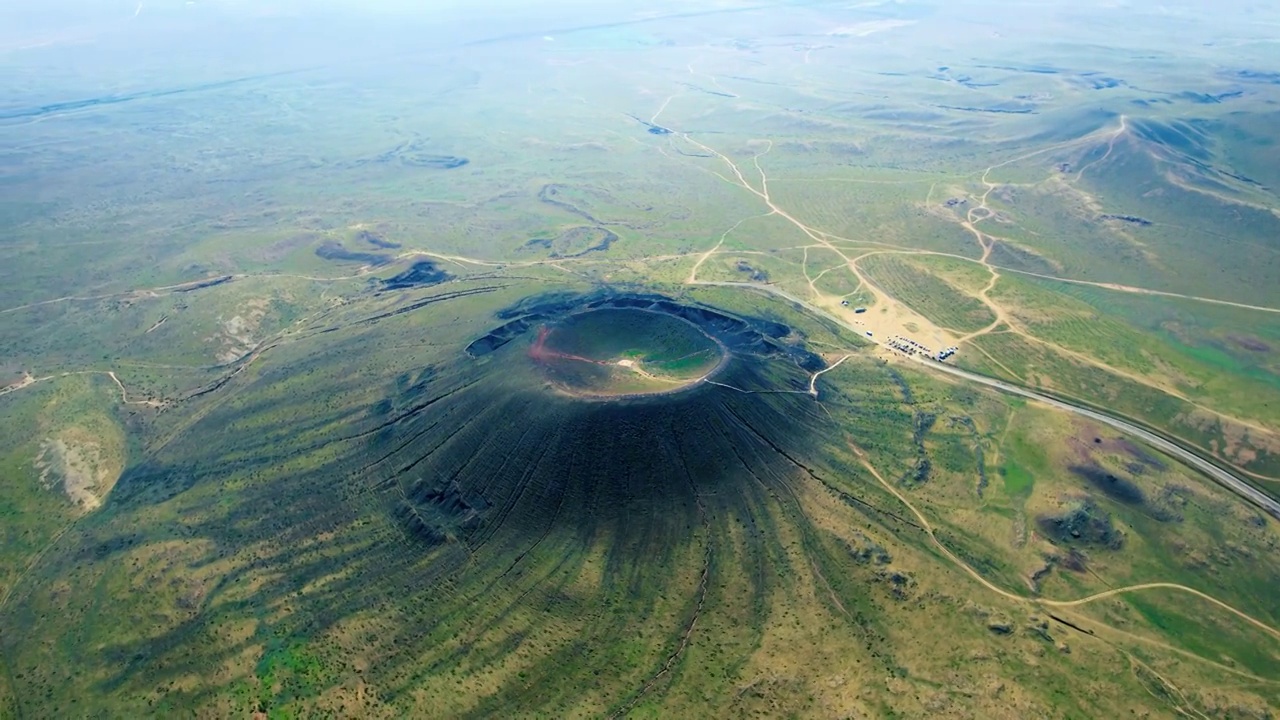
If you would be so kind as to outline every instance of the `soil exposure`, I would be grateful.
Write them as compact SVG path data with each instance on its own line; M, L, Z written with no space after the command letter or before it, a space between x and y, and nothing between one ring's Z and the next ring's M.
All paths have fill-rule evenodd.
M599 308L569 315L556 324L541 326L527 354L556 389L572 396L605 398L672 393L692 387L716 373L730 357L726 347L687 320L662 312L632 308Z

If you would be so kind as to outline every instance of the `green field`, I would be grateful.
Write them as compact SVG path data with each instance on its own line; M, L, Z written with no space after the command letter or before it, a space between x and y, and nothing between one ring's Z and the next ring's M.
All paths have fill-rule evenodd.
M627 308L592 308L573 314L552 325L541 326L529 353L530 359L541 367L550 380L570 393L604 397L637 394L666 393L682 390L706 378L729 360L724 345L687 320L654 310Z
M874 282L894 297L913 298L912 307L926 318L947 329L962 333L977 331L994 323L997 317L976 297L959 289L940 277L899 258L887 254L869 257L862 265Z
M1079 410L1084 408L1148 428L1280 498L1280 76L1274 52L1275 9L907 2L620 3L218 3L62 1L0 8L0 551L0 717L682 717L1265 718L1280 714L1280 520L1194 469ZM1076 404L1076 412L1000 391L885 343L895 336L959 350L946 363Z

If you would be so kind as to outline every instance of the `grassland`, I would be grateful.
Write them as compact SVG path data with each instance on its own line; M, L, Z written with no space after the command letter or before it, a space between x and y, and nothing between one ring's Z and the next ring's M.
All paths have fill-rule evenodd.
M879 287L892 297L919 298L911 305L914 309L939 326L960 334L976 331L993 324L996 319L995 314L974 295L966 293L940 277L892 255L873 255L862 262L862 267Z
M1215 558L1192 558L1177 547L1261 548L1275 542L1273 525L1256 525L1214 486L1111 435L1095 457L1102 464L1140 452L1150 507L1117 501L1069 469L1095 429L1076 427L1080 441L1044 446L1070 419L973 389L954 389L918 372L888 368L864 350L819 378L820 403L804 393L751 395L741 390L804 386L805 377L789 362L740 366L722 378L739 391L710 386L649 409L584 403L541 392L518 343L480 364L456 353L495 310L531 292L517 283L491 293L447 301L464 323L440 325L434 313L409 312L367 324L364 302L336 309L313 326L338 330L279 344L233 381L239 390L172 409L196 422L123 478L107 506L79 521L32 572L6 610L37 638L66 629L105 649L72 676L39 645L16 639L5 650L19 670L20 708L62 710L67 698L98 694L108 713L163 713L193 706L212 712L281 714L434 712L478 716L536 707L553 714L748 712L782 704L806 715L859 706L871 713L1004 708L935 692L940 679L977 691L993 669L1018 679L1016 700L1031 710L1070 707L1089 714L1146 696L1142 671L1122 669L1145 644L1114 646L1049 621L1041 602L1154 579L1210 588L1253 617L1276 623L1261 588L1276 570L1264 562L1225 575ZM1081 545L1088 572L1057 568L1032 591L1027 579L1072 548L1026 537L1040 516L1058 512L1064 497L1086 496L1127 538L1121 549ZM1216 629L1245 671L1269 678L1266 660L1276 647L1228 624ZM987 591L935 552L930 536L1015 598ZM1177 626L1161 616L1125 627L1173 643ZM227 449L217 467L204 466L206 427L219 427ZM1021 487L979 481L1014 466L1035 477ZM1193 663L1175 680L1231 677L1231 669ZM1163 488L1175 487L1180 519L1143 520L1167 501ZM1099 691L1087 699L1071 692L1062 676L1090 677ZM857 343L818 325L813 340ZM107 617L137 618L128 628L102 622ZM990 659L956 663L981 647ZM1254 694L1235 692L1233 703L1261 702ZM1178 646L1204 653L1197 635ZM785 309L776 321L806 317ZM943 640L921 642L924 628ZM433 397L432 413L414 410Z
M0 27L0 68L11 81L0 102L0 419L0 717L333 716L1265 717L1279 711L1278 522L1175 460L1092 421L941 374L879 343L893 335L960 349L952 363L1140 421L1230 467L1274 494L1280 482L1280 395L1274 61L1263 8L1250 17L1186 7L1183 15L1073 8L1057 15L976 4L688 8L659 2L642 17L614 7L509 8L483 27L442 9L378 16L337 8L258 18L233 7L145 5L126 27L95 9L75 38L34 8ZM544 318L483 358L463 351L535 301L604 289L660 294L779 329L736 347L718 375L671 396L602 404L551 392L528 351ZM697 329L636 313L566 336L561 351L695 381L714 364ZM230 42L245 52L211 67Z

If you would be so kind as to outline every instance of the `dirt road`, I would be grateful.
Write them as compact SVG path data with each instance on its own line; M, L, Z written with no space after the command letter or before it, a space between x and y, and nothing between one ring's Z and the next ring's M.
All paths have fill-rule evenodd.
M1196 469L1247 501L1261 508L1280 521L1280 502L1249 484L1233 473L1205 459L1194 452L1125 420L1096 410L1066 402L1024 387L967 371L942 363L917 357L917 362L926 368L985 385L1004 392L1028 398L1105 424L1133 436ZM834 314L774 286L756 284L709 281L694 281L694 285L704 285L747 288L775 295L831 320L848 330L861 335L857 329Z

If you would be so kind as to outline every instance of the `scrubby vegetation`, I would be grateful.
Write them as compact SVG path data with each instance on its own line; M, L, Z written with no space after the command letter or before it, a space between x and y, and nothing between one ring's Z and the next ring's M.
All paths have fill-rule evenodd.
M332 9L249 18L238 6L137 7L121 54L119 19L31 37L6 25L3 184L0 232L0 717L748 717L1267 717L1280 711L1280 540L1276 519L1177 461L1090 417L1001 392L938 365L942 361L1149 427L1274 495L1280 481L1280 313L1274 79L1256 35L1276 13L1179 9L1206 36L1239 39L1169 49L1171 15L1117 23L1112 10L1074 8L1050 26L1009 7L797 4L706 9L658 1L639 16L552 4L474 24L441 7L429 25ZM224 32L245 52L211 70L209 46ZM299 29L277 44L255 34L266 27Z

